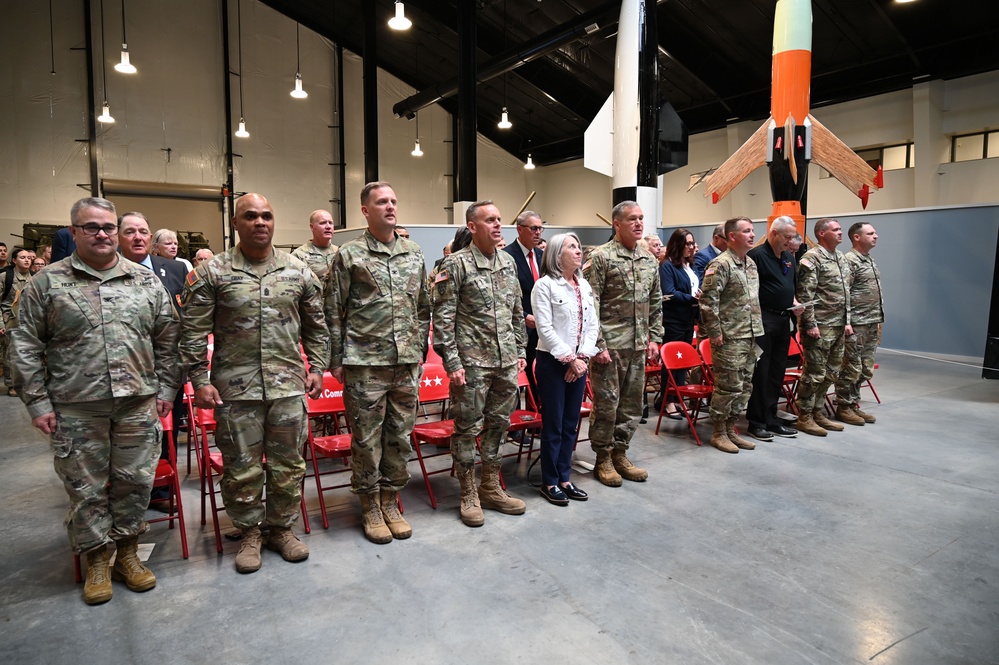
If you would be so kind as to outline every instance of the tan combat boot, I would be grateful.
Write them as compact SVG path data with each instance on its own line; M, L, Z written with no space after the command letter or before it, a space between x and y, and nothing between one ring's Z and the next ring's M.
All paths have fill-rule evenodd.
M484 517L476 487L475 470L474 464L460 464L456 463L454 469L460 483L461 492L460 515L462 521L466 526L477 527L484 525Z
M865 424L865 420L860 416L854 413L851 407L847 405L841 404L837 406L835 414L835 419L848 424L859 426L863 426Z
M815 436L825 437L828 433L826 429L817 424L813 418L811 413L802 413L797 421L795 426L798 431Z
M845 429L843 425L835 422L826 417L824 412L821 408L813 411L812 413L812 417L815 423L821 427L829 431L842 431Z
M235 558L235 566L238 573L245 574L256 572L261 566L261 555L262 535L259 526L242 529L242 536L240 549Z
M860 417L868 424L872 424L876 422L876 417L873 415L865 412L860 409L858 405L853 405L852 408L853 413Z
M726 421L725 427L726 435L731 442L740 449L748 450L752 450L756 447L755 443L739 436L735 428L736 418L731 418Z
M620 487L623 481L621 476L615 468L612 460L610 451L604 450L597 450L593 472L598 481L607 486L612 487Z
M284 560L291 562L297 562L305 560L309 557L309 549L293 532L291 528L287 527L271 527L267 536L266 543L267 548L280 554Z
M393 538L390 530L384 521L382 514L379 494L359 494L362 510L362 520L364 533L368 540L377 544L386 544L392 542Z
M86 553L87 567L87 572L84 589L84 602L90 605L105 603L112 598L112 586L110 574L110 557L106 545L102 545L97 548L92 549Z
M646 470L635 466L626 456L626 450L620 449L614 449L611 453L611 458L612 464L616 472L624 479L636 482L645 482L648 478L648 474Z
M156 576L140 561L137 555L137 535L136 536L117 541L117 553L115 562L111 572L112 579L116 581L125 581L128 588L133 591L139 592L146 591L156 586Z
M726 431L726 423L722 421L713 421L713 431L710 444L723 452L730 453L738 453L739 449L732 442L729 438Z
M500 463L482 463L482 479L478 491L481 507L491 509L508 515L520 515L526 511L526 503L506 493L502 488L499 481Z
M394 539L404 539L409 538L412 534L412 529L401 513L398 506L398 492L390 490L381 489L380 500L381 509L384 520Z

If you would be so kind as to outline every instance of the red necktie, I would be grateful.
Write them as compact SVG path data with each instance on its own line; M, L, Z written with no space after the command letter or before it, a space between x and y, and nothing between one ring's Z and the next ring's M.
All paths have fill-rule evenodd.
M536 266L534 252L533 250L529 250L529 262L534 281L536 282L539 278L539 274Z

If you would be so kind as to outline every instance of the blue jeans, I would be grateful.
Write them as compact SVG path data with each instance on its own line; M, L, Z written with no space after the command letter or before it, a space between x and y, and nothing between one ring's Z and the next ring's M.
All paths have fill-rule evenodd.
M585 385L585 376L570 383L565 381L566 367L549 353L538 350L536 358L536 376L542 415L541 452L542 481L547 486L568 482L570 478L571 460L576 441L576 432Z

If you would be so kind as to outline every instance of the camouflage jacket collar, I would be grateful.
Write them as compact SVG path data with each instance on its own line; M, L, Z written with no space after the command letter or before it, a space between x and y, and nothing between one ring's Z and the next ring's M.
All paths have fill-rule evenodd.
M265 274L277 271L290 266L289 255L272 247L271 255L267 260ZM232 268L256 276L256 274L253 269L253 263L242 253L241 244L237 244L232 250Z
M117 253L117 262L107 272L103 273L91 267L84 262L75 250L70 258L70 265L74 271L84 273L102 282L119 277L126 276L131 276L137 273L142 267Z
M734 252L730 249L728 249L720 256L728 255L733 263L738 266L744 268L750 260L747 256L741 258Z
M651 253L643 252L637 243L634 249L630 250L621 243L617 235L615 234L614 238L608 243L614 253L620 256L635 260L643 258L647 255L648 257L652 258Z
M472 256L477 269L487 269L492 271L496 271L503 268L503 264L499 259L499 250L494 250L493 256L485 256L473 242L468 248Z
M873 259L871 258L869 254L866 255L859 251L855 248L851 248L848 253L855 254L860 261L865 262L873 263Z
M824 247L820 244L816 244L815 249L822 255L830 259L837 260L843 255L837 250L829 251Z
M396 236L396 240L394 245L390 250L389 246L379 240L372 235L366 228L361 237L364 241L370 251L389 255L390 257L400 254L412 252L415 247L415 243L402 237Z

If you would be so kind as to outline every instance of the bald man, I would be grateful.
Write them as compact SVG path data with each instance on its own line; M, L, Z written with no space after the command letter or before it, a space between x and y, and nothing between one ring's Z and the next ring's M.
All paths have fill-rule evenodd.
M334 223L331 213L325 210L316 210L309 216L309 225L312 235L312 239L294 250L291 255L306 263L311 268L321 285L325 282L326 277L330 270L339 247L331 242L334 235Z

